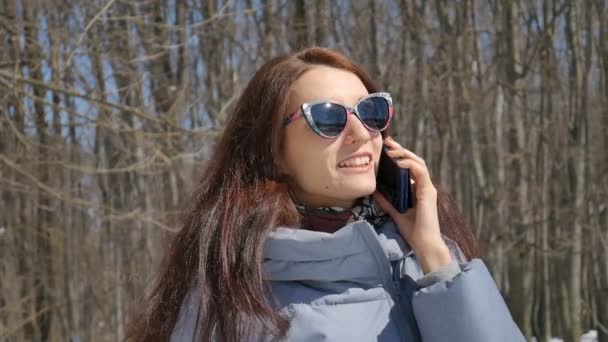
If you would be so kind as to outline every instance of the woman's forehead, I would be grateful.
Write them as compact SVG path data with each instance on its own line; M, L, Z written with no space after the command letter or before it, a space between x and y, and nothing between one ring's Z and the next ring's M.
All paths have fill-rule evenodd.
M360 79L354 74L345 70L323 66L316 66L306 72L294 82L289 91L290 102L296 105L300 105L301 103L319 100L330 100L348 105L354 105L359 99L368 94L368 91Z

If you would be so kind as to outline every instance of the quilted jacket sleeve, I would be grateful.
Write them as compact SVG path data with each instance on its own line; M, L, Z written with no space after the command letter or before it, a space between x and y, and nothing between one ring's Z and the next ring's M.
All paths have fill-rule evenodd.
M452 263L439 270L428 274L416 281L419 287L412 297L412 307L423 342L463 341L472 342L503 341L508 342L525 341L524 337L512 318L508 308L484 262L480 259L473 259L467 262L459 248L451 251L454 257Z

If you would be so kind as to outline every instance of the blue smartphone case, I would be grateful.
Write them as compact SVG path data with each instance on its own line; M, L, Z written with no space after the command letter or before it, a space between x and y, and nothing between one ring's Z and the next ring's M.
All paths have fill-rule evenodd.
M380 158L377 179L377 189L386 196L391 203L400 213L404 213L409 208L413 208L413 195L411 189L409 169L400 168L394 160L386 154L385 147L383 147Z

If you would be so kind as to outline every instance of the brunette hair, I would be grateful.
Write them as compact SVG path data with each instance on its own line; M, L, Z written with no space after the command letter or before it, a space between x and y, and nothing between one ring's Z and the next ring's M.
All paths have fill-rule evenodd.
M214 334L226 342L242 340L261 324L266 332L280 338L284 337L290 323L273 310L265 296L270 289L263 276L262 265L264 240L273 228L280 225L293 226L299 224L300 217L289 195L287 181L277 166L282 150L283 133L282 118L286 113L290 86L302 75L316 65L325 65L349 71L358 76L370 93L380 90L364 70L338 51L325 48L315 47L272 59L257 71L241 95L198 185L194 193L181 228L173 238L164 256L157 278L135 309L127 328L127 341L165 341L169 339L177 320L184 299L190 291L197 291L203 299L197 324L202 341L210 341ZM466 225L462 214L444 191L438 188L438 209L442 232L457 243L469 259L476 255L475 239Z

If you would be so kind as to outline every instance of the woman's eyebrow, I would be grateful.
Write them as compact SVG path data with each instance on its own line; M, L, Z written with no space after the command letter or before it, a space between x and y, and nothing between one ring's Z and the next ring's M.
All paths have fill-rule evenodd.
M343 101L345 100L344 96L339 98L334 96L328 96L330 97L322 98L318 99L313 101L329 101L344 105L347 105L348 101ZM369 95L370 94L362 94L364 95L356 96L352 97L356 100L351 104L353 105L357 104L360 100ZM310 102L314 102L312 101L310 101Z

